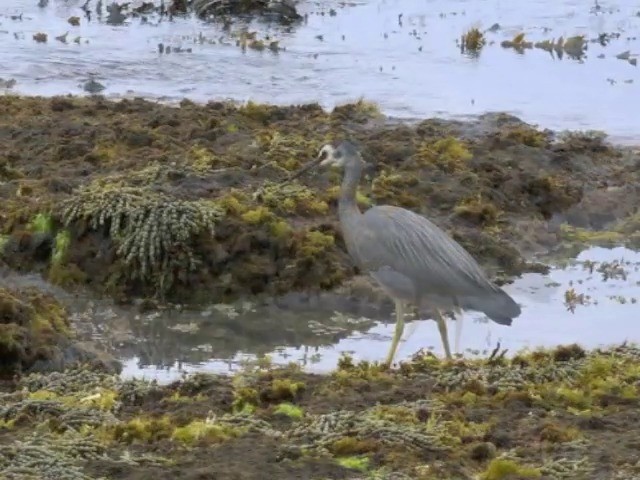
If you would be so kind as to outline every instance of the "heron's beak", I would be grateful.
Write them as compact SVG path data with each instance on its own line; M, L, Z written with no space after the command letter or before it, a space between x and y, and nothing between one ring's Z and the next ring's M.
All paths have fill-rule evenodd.
M322 159L319 155L317 158L309 162L303 166L297 171L291 174L283 183L287 183L299 177L311 169L317 166L322 163Z

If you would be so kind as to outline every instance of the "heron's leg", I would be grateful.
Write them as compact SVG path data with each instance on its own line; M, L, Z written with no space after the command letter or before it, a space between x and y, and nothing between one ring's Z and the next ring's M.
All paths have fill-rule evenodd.
M404 329L404 311L405 307L404 303L400 301L395 301L396 319L396 323L395 330L391 346L385 363L387 367L390 367L396 352L398 345L403 333Z
M455 321L455 340L454 338L455 343L454 345L455 353L458 354L460 353L460 345L461 335L463 323L462 311L458 309L454 313Z
M447 330L446 321L442 315L439 309L435 309L435 319L437 323L443 345L447 359L452 359L450 348Z

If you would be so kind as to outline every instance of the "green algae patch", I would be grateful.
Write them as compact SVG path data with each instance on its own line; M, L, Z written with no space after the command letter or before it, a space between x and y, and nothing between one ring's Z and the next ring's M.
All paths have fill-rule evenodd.
M491 461L485 472L481 474L480 479L483 480L506 480L510 478L531 479L540 478L542 475L539 469L523 466L512 460L506 459L496 459Z
M503 214L493 203L478 196L465 199L458 205L454 209L454 214L461 218L468 220L473 223L484 227L497 225L501 220Z
M302 419L304 415L304 411L300 407L293 405L289 403L282 403L278 405L274 410L274 414L283 415L290 418L294 420L298 420Z
M53 232L53 223L51 215L43 213L38 213L28 225L29 230L35 233L42 233L47 234Z
M299 184L289 184L281 185L266 183L259 194L263 203L277 213L284 215L289 215L296 214L302 216L311 216L324 215L328 213L329 207L325 201L316 197L315 193L307 187Z
M243 430L227 425L217 425L214 420L207 420L201 421L193 421L186 425L181 427L177 427L173 432L171 438L186 445L192 445L197 442L216 443L220 443L242 434Z
M335 240L333 236L319 231L307 231L305 234L301 243L300 250L301 254L305 257L315 257L321 254L328 249L335 245Z
M43 478L50 472L66 480L103 478L107 471L112 479L135 480L151 474L161 480L201 475L215 464L216 474L225 478L278 479L313 478L352 479L355 474L365 478L398 479L457 478L464 480L526 478L603 478L614 469L627 479L637 471L636 441L640 426L636 413L640 403L640 349L632 344L587 352L574 344L547 350L523 351L511 358L443 361L429 355L419 356L385 372L378 364L343 357L337 370L327 375L308 374L293 366L275 367L266 361L245 366L235 377L198 373L166 386L144 380L125 380L116 375L83 368L21 376L0 390L0 432L4 446L0 451L0 477ZM252 408L239 408L238 399Z
M355 470L362 472L366 472L368 470L370 462L367 457L342 457L337 459L337 463L343 467L348 469Z
M497 140L507 145L523 145L535 148L542 147L548 145L551 139L550 131L543 131L526 124L515 125L505 129L501 132Z
M356 200L363 210L381 204L399 205L426 216L465 246L482 265L506 278L537 268L524 260L528 253L562 243L585 242L585 231L561 229L550 235L550 220L572 209L597 220L607 214L604 201L584 202L590 192L633 185L640 180L633 151L612 147L602 135L582 131L556 135L527 124L507 114L487 114L470 123L432 118L412 124L386 120L376 105L361 99L326 111L316 104L289 106L211 102L202 106L186 100L175 107L142 100L109 101L103 98L50 98L6 96L0 98L1 147L0 174L4 182L0 195L0 254L4 263L15 270L42 273L49 280L70 290L84 286L123 302L144 296L179 303L226 302L245 297L348 288L357 272L345 250L336 212L340 178L335 172L317 170L284 185L281 181L316 155L325 142L348 138L359 144L368 167ZM619 238L635 238L634 221L617 217L611 230ZM479 32L468 32L469 50L481 46ZM640 203L633 189L624 199L629 204Z

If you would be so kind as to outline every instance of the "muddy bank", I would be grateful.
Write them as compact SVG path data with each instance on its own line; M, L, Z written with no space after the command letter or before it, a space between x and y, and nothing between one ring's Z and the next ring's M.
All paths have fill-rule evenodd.
M43 292L36 288L9 289L0 287L0 377L6 377L16 374L58 371L76 366L89 365L105 371L116 372L120 371L120 366L114 358L97 350L91 344L77 341L66 309L51 295Z
M515 356L514 360L499 359L445 364L429 356L417 358L389 373L369 364L355 364L345 356L334 373L324 376L304 374L295 367L275 369L267 364L249 366L235 378L200 374L164 387L141 381L122 381L116 377L84 370L69 370L61 374L33 374L3 387L0 415L0 473L9 478L40 477L46 473L67 480L99 478L123 479L224 478L260 479L265 478L362 478L409 479L446 478L498 480L512 478L630 478L638 473L636 446L640 427L638 378L639 350L629 345L599 352L586 352L576 345Z
M608 145L601 135L590 133L555 134L538 130L509 115L488 115L469 123L430 119L411 125L386 121L374 106L362 101L326 112L316 105L281 107L251 104L240 106L215 101L203 106L185 100L178 108L140 100L113 102L102 99L4 97L0 98L0 241L3 261L17 271L39 271L51 281L70 289L79 284L122 301L137 297L151 297L183 303L222 302L257 294L278 295L293 291L343 289L360 292L363 283L344 252L335 210L339 179L337 172L322 172L283 188L274 184L314 156L324 141L348 137L359 143L372 166L368 180L363 182L359 201L363 209L382 202L406 207L428 216L460 241L490 271L503 278L542 267L526 262L524 256L558 244L572 234L571 241L583 240L589 229L610 230L623 238L638 201L638 153ZM582 230L568 228L566 220Z

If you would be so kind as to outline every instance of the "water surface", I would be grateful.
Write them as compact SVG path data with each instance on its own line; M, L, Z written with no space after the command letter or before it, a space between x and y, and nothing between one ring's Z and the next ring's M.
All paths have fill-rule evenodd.
M590 348L640 340L640 324L638 317L640 294L640 254L622 247L610 249L595 247L584 251L565 265L553 268L548 275L527 274L505 288L522 307L523 313L509 328L489 321L481 314L466 312L463 317L461 349L466 356L487 355L498 346L512 353L520 350L574 343ZM384 361L394 329L391 311L369 311L369 316L350 313L324 311L316 305L306 311L302 309L294 313L285 311L256 312L235 317L238 335L227 334L208 343L211 337L195 327L191 333L179 335L175 331L165 327L154 341L147 337L142 342L164 341L170 344L178 342L184 347L185 337L191 337L192 353L182 350L182 358L172 364L154 365L139 355L133 355L125 360L124 376L141 376L166 381L176 378L183 372L211 371L232 373L239 368L244 360L255 358L254 352L265 353L266 337L250 338L251 332L270 331L269 337L290 335L297 330L298 338L294 345L283 343L270 354L273 363L299 362L309 371L324 372L332 370L342 353L349 353L357 359ZM436 355L443 356L437 325L431 320L419 320L408 323L395 360L406 359L422 349L432 350ZM208 352L211 357L224 344L228 348L240 341L243 337L246 350L237 352L232 357L202 360L202 352ZM571 312L565 300L565 292L570 289L589 298ZM169 321L169 314L164 320L171 324L201 323L197 316L175 316ZM453 346L454 324L449 321L449 335ZM341 338L332 343L332 326ZM194 356L201 358L196 362L188 362ZM218 317L219 325L229 322ZM374 321L382 316L385 321Z
M44 283L36 276L11 275L0 282L15 286L33 284L53 292L69 307L81 336L98 340L124 362L123 376L153 378L165 382L178 378L184 373L197 371L233 373L246 361L269 355L274 363L298 362L311 372L326 372L332 370L342 353L349 353L357 359L384 360L394 330L393 311L390 304L368 305L330 296L307 300L283 300L265 305L244 301L233 305L213 305L199 312L167 311L139 313L133 308L118 307L108 302L81 295L71 295ZM552 269L548 275L527 274L505 288L523 308L523 314L508 327L492 323L479 313L464 313L461 347L464 356L488 355L498 345L512 353L525 348L548 347L576 342L587 348L640 341L640 324L638 317L640 294L640 254L622 247L610 249L593 247L580 253L578 257ZM399 347L397 360L405 359L422 349L431 350L440 357L443 353L436 324L431 320L413 320L408 316L404 338ZM569 289L588 298L571 313L564 294ZM450 320L449 329L452 346L454 326Z
M144 25L136 18L118 27L83 18L79 27L71 27L66 20L71 15L82 16L82 0L49 1L49 8L38 8L36 0L4 0L0 6L0 76L17 80L13 91L30 94L82 93L81 85L92 75L106 87L103 93L111 96L138 95L171 101L186 97L199 101L224 98L264 101L286 104L317 101L328 107L364 96L379 103L387 114L403 118L476 115L488 111L507 111L552 129L596 129L606 131L619 141L636 142L640 125L633 98L640 98L638 68L615 56L628 50L633 59L640 51L640 4L631 0L601 1L598 11L591 2L575 0L533 0L526 2L499 0L364 0L346 5L336 2L301 2L300 12L309 14L306 24L285 30L267 26L249 26L280 40L286 51L275 54L267 50L241 52L227 32L192 18L159 21L153 17ZM592 40L603 34L620 34L605 46L591 42L585 60L558 59L541 50L528 50L522 55L498 45L521 31L532 41L583 35ZM502 28L486 35L489 42L478 59L462 55L456 43L461 34L474 25L486 30L496 23ZM193 49L191 53L160 55L157 44ZM31 38L37 31L50 35L47 44L37 43ZM69 31L66 45L53 38ZM20 21L10 17L22 13ZM79 45L71 40L80 35ZM328 14L334 7L337 15Z

